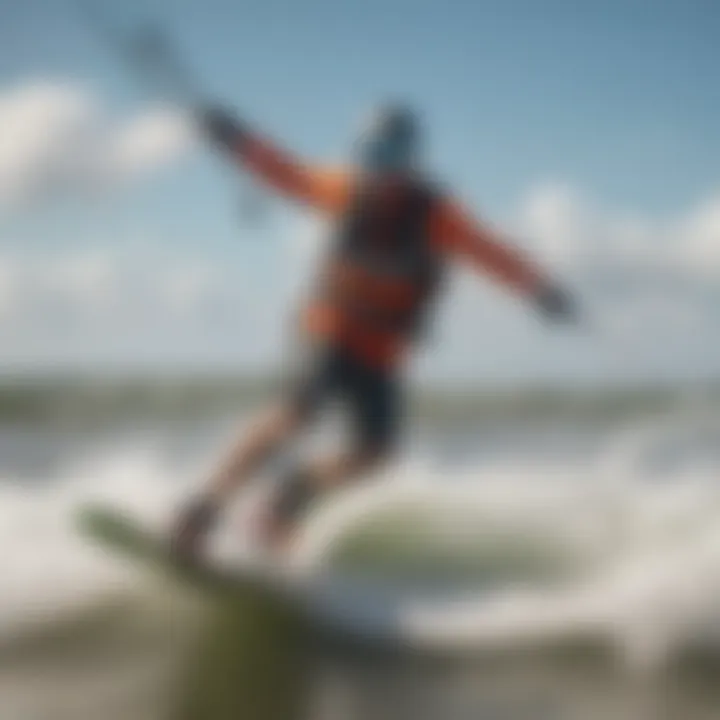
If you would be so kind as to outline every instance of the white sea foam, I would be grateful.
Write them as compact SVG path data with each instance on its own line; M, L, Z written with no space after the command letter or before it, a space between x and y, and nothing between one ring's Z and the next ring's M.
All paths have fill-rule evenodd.
M687 422L634 429L587 463L494 461L471 463L451 473L427 460L413 458L392 472L320 510L298 549L297 560L316 565L341 538L380 515L416 513L415 537L430 537L461 553L503 553L503 543L516 549L546 546L573 558L572 571L558 586L522 581L521 575L478 596L447 588L442 599L409 594L393 599L392 614L382 607L382 595L368 584L365 597L354 588L350 595L335 591L318 599L318 607L352 624L359 603L378 612L364 615L365 622L391 618L394 629L421 643L465 647L542 641L587 634L611 640L631 659L644 662L661 660L690 644L702 643L720 648L720 612L716 600L720 591L720 427L707 417L693 426ZM5 628L57 613L94 597L137 583L137 570L125 562L113 560L77 535L72 513L85 502L103 499L156 524L166 523L192 477L179 478L157 449L135 446L80 460L62 468L56 477L21 484L8 477L0 481L0 575L3 579L0 613Z

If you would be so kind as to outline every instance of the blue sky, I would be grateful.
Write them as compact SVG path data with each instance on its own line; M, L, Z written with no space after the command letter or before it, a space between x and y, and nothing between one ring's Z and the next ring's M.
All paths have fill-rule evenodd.
M575 255L617 265L617 257L604 248L621 244L632 226L641 256L652 262L654 243L673 246L666 262L687 259L680 248L693 246L693 264L706 267L720 256L714 204L719 197L720 55L720 6L711 0L612 0L602 3L548 1L306 0L155 0L151 10L173 33L212 95L243 111L267 131L310 158L342 160L360 115L373 101L386 96L406 98L424 114L429 142L428 164L484 217L515 232L548 262ZM6 305L19 294L17 277L33 275L48 299L47 277L96 272L92 284L119 283L118 266L166 269L176 263L182 276L204 266L206 293L220 285L217 267L226 275L223 299L210 299L218 336L209 340L207 316L162 321L145 329L120 296L113 312L90 328L75 316L76 338L52 338L36 302L33 328L28 316L9 311L0 332L14 362L46 364L115 358L120 363L163 357L165 361L261 363L278 354L282 326L297 276L309 261L292 236L310 232L299 215L272 202L265 224L247 227L238 222L235 180L229 170L198 145L178 140L175 146L123 171L123 183L101 194L71 189L77 174L61 183L64 191L0 205L0 250L6 258ZM68 1L42 0L20 3L0 1L0 132L6 107L70 107L104 137L87 155L102 154L127 129L153 111L152 99L138 90ZM592 347L539 333L505 298L473 297L459 298L448 323L460 339L437 360L439 374L487 377L511 367L517 376L549 371L603 373ZM146 3L96 1L129 26L147 16ZM462 344L473 329L473 303L481 303L494 349L488 356L486 343ZM75 98L32 103L22 92L41 83L46 96L56 86L73 89ZM673 372L696 372L719 341L674 364ZM678 302L699 306L693 322L707 322L708 305L693 295ZM476 362L455 362L470 349L484 357ZM74 252L83 270L66 270ZM185 281L199 296L202 280ZM110 338L101 327L124 327ZM263 327L258 327L257 307L264 307ZM517 330L507 334L508 312ZM243 286L242 308L234 291Z

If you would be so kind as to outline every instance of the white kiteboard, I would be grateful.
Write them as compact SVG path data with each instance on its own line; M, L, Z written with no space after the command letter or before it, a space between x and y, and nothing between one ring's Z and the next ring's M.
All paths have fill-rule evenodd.
M552 592L526 598L530 607L524 602L504 607L502 586L460 595L450 588L438 588L437 594L421 596L414 588L403 588L383 582L373 582L366 576L347 572L330 564L294 564L250 551L224 562L209 554L191 563L176 557L171 551L167 532L109 506L85 506L78 517L80 531L94 542L114 553L126 556L153 570L215 597L258 591L273 599L284 601L317 626L373 642L441 652L471 651L494 641L498 630L510 627L521 635L546 634L556 624L546 616L551 615L562 625L567 618L563 602ZM544 621L537 624L533 618L544 616Z
M287 566L279 561L275 562L259 553L247 553L235 560L232 564L215 562L211 557L201 557L192 560L180 557L172 552L168 533L133 518L126 512L104 505L93 505L82 508L78 516L79 530L96 543L114 553L131 558L154 570L211 593L230 593L255 588L282 593L299 592L302 584L299 576L291 572Z

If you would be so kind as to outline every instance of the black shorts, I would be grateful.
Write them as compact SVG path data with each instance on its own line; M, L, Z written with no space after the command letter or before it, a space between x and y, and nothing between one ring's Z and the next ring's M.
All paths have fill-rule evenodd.
M373 453L386 453L394 448L398 435L402 403L400 385L397 375L394 371L376 368L368 365L341 348L330 346L316 351L305 361L293 380L290 389L292 400L299 412L312 418L329 400L339 400L350 415L357 449Z

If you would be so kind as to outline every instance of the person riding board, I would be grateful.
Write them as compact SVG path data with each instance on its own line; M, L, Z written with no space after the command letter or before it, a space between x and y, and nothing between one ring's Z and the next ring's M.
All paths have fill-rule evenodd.
M198 123L209 140L273 189L330 217L335 227L330 249L320 267L314 293L303 306L300 318L301 335L313 349L311 361L274 408L262 417L232 448L203 491L181 511L174 532L174 546L178 553L192 556L217 519L224 504L279 449L314 419L326 399L344 399L355 429L352 447L335 457L297 467L283 478L269 506L262 539L270 547L278 547L289 538L316 497L379 468L393 454L402 420L400 388L404 362L421 332L437 297L448 260L456 257L528 299L547 319L571 321L576 311L569 295L526 258L477 221L456 200L435 186L421 169L422 132L414 112L403 105L389 104L377 108L358 139L353 166L345 170L328 170L308 165L273 144L221 107L202 111Z

